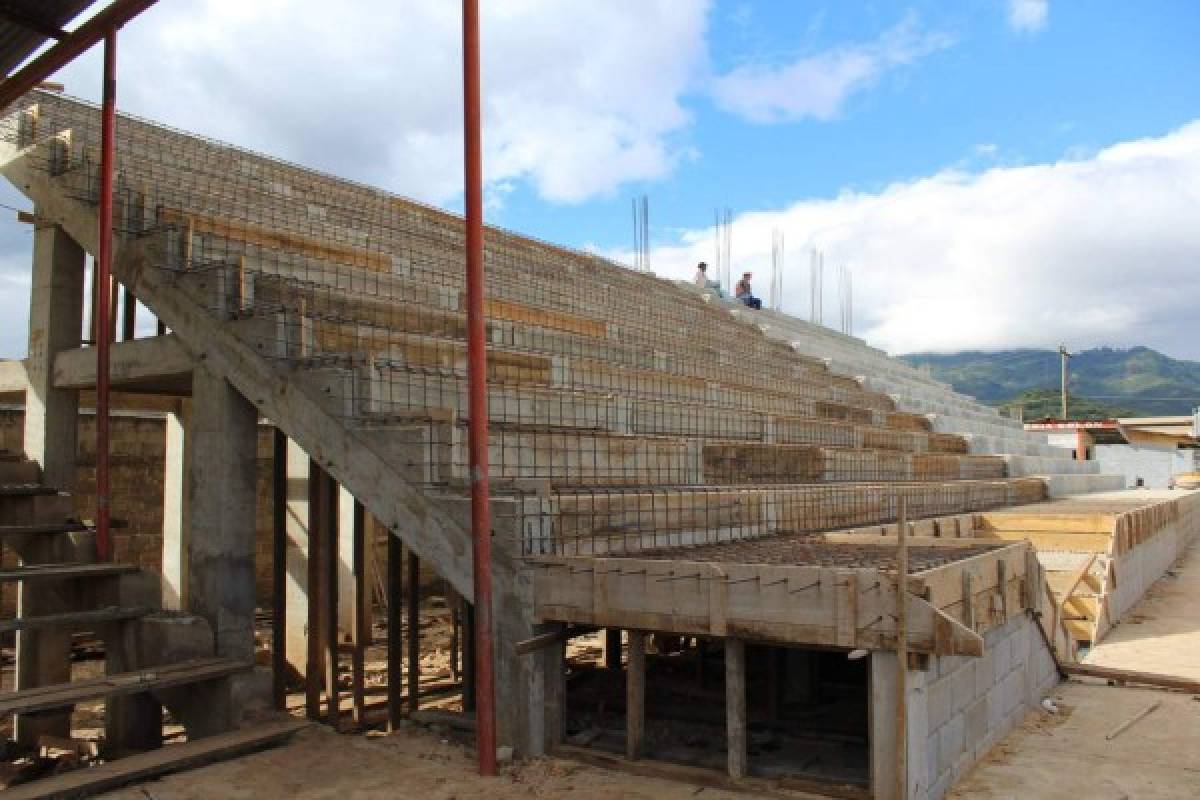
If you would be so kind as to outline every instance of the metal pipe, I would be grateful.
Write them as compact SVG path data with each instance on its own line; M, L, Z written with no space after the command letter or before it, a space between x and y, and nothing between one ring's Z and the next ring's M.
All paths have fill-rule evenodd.
M110 533L109 413L110 387L110 340L111 294L107 289L111 280L113 240L113 194L115 159L116 34L116 27L108 29L104 39L101 160L100 169L98 243L96 278L98 284L96 337L97 365L96 400L96 460L97 513L96 538L97 557L101 561L112 560L112 547Z
M115 0L108 7L90 19L17 72L0 82L0 110L5 109L22 96L104 38L107 43L109 37L119 28L142 12L153 6L156 0Z
M482 127L481 112L479 7L478 0L463 0L464 149L469 421L469 460L471 484L474 607L475 611L476 746L479 774L489 776L497 775L494 693L490 496L488 478L488 426L486 346L484 308Z

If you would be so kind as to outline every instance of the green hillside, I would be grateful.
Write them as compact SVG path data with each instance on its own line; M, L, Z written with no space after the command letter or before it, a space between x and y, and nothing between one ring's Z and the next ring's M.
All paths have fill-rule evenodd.
M1069 391L1072 397L1086 398L1099 405L1097 413L1105 409L1120 409L1124 414L1163 415L1188 414L1200 404L1200 363L1171 358L1147 347L1127 349L1100 348L1080 352L1070 360ZM957 390L973 396L988 404L1001 405L1030 390L1043 389L1053 391L1056 404L1060 378L1060 363L1057 351L1025 349L993 352L969 351L948 354L920 353L900 357L914 366L928 366L934 377L949 383ZM1031 399L1044 404L1046 398L1040 395Z
M1029 389L997 405L1004 407L1018 407L1022 409L1022 417L1027 421L1048 418L1059 418L1061 414L1061 392L1057 389ZM1069 414L1072 419L1108 419L1120 417L1138 416L1142 413L1122 405L1095 401L1089 398L1080 396L1073 396L1069 398Z

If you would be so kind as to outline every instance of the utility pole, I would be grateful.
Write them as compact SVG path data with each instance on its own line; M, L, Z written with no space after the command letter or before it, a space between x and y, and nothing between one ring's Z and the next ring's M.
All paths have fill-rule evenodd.
M1060 344L1059 351L1061 362L1061 419L1065 421L1068 419L1068 362L1072 355L1064 346Z

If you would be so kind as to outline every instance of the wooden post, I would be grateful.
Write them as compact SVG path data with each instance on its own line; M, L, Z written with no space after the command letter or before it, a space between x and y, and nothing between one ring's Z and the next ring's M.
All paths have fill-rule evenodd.
M317 721L320 717L321 676L320 597L321 580L320 559L322 548L321 539L324 534L321 507L322 494L321 489L323 473L318 464L310 458L309 463L308 492L309 496L308 532L309 536L308 557L306 566L308 594L306 612L307 620L305 687L306 693L306 717Z
M386 585L388 622L387 629L387 701L389 730L397 730L402 716L402 653L403 649L402 632L402 609L403 587L402 555L403 547L398 536L388 530L387 537L387 576Z
M365 649L370 645L370 604L366 583L366 557L365 510L361 502L355 499L353 509L353 529L352 533L353 569L352 681L353 719L356 728L365 725Z
M645 640L645 632L630 630L628 634L629 651L626 675L626 755L629 760L636 760L643 756L645 723L645 673L646 669Z
M907 610L906 606L908 569L907 514L907 499L902 495L898 498L897 555L897 610L896 615L897 683L896 746L896 797L901 800L907 797L907 699L906 695L908 660L907 633Z
M462 702L464 712L473 712L475 707L475 676L474 653L474 638L475 618L473 605L464 601L463 665L462 672Z
M287 539L286 522L287 487L287 437L279 428L275 428L273 437L272 524L272 678L273 704L276 709L281 711L286 710L287 678L286 628Z
M606 628L604 631L604 667L611 670L620 670L622 658L621 655L621 630L618 628Z
M134 339L136 335L136 312L137 302L135 297L128 287L124 287L122 295L123 299L122 318L122 341L130 341Z
M730 638L725 640L726 723L727 731L728 775L735 780L746 777L748 762L748 733L745 646L743 640Z
M419 606L420 602L419 557L409 548L407 555L407 571L408 591L407 606L408 638L407 642L408 656L408 705L411 713L418 712L420 705L420 674L419 655L420 651L419 618Z
M340 696L338 683L339 649L339 609L338 574L340 563L338 547L339 539L339 485L332 476L323 472L323 485L322 520L324 524L321 536L324 583L321 589L324 596L324 679L327 709L326 714L328 723L336 730L339 724L340 712Z

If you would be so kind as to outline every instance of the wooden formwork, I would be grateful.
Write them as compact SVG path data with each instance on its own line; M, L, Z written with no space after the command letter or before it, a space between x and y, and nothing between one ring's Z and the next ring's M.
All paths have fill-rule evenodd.
M633 557L555 557L532 561L535 613L545 621L807 645L888 650L896 648L896 572L891 557L895 540L868 545L826 537L776 537L772 540ZM944 655L983 655L983 632L1037 606L1041 577L1031 548L1025 543L981 547L978 542L913 537L910 542L913 571L907 585L908 640L911 651ZM816 563L789 563L799 549Z

